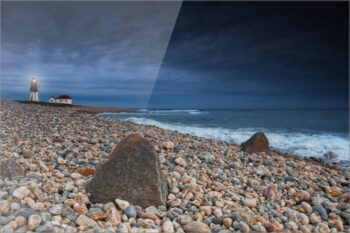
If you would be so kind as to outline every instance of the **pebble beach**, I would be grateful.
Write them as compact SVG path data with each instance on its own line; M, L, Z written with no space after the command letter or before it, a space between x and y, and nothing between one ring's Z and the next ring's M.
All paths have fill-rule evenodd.
M203 233L256 232L317 233L350 232L350 172L333 164L327 164L319 160L303 158L278 152L248 154L241 151L239 146L224 142L206 139L150 126L99 117L98 115L61 108L19 103L10 101L2 101L0 111L0 221L0 233L23 232L69 232L166 233ZM106 161L110 154L120 141L132 133L139 134L153 144L168 186L166 205L142 207L116 197L114 202L100 203L92 202L86 187L94 175L98 164ZM128 180L128 172L122 175Z

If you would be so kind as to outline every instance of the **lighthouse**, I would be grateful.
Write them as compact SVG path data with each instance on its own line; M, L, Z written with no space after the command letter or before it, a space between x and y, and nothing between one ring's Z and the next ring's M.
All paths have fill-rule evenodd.
M38 90L38 83L35 77L33 77L30 83L30 91L29 100L32 101L39 101Z

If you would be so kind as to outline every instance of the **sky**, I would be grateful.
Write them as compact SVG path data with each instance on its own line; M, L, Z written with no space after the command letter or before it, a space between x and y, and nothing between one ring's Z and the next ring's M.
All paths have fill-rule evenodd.
M46 102L49 97L64 94L72 96L74 103L89 105L152 108L323 108L328 109L349 107L349 2L168 2L75 2L1 2L1 98L6 99L26 99L29 95L29 83L32 76L36 76L39 81L39 99Z

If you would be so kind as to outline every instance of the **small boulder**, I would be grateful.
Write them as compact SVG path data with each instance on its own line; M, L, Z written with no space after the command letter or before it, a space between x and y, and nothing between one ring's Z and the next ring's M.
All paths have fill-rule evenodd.
M323 155L321 158L321 160L322 160L327 163L328 163L336 162L338 160L339 156L339 155L332 151L329 151L324 154Z
M131 134L120 142L111 154L108 160L97 167L95 175L87 186L87 190L91 194L90 201L104 203L109 202L113 202L116 198L126 200L135 205L139 205L143 207L166 205L167 189L167 182L160 166L159 157L156 153L153 145L148 140L137 134Z
M333 160L333 159L337 159L339 156L339 155L332 151L330 151L326 152L323 156L325 158Z
M25 171L21 166L21 165L14 160L12 159L10 159L5 161L0 164L0 177L2 178L15 179L13 178L23 177L26 175Z
M270 152L269 142L267 138L264 133L260 132L257 132L250 138L245 142L244 141L241 145L241 151L243 151L249 154L264 152L265 154L269 154Z

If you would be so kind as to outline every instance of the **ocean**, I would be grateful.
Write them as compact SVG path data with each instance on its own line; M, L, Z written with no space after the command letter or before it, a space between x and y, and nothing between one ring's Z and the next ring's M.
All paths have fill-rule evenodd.
M186 109L161 110L151 109L141 109L137 112L133 113L104 113L99 116L106 117L118 120L122 120L131 121L139 124L154 125L159 127L206 138L220 140L235 144L240 144L246 140L257 131L261 131L265 133L269 140L271 147L280 151L292 153L308 157L318 157L329 151L332 151L339 155L338 161L348 161L350 156L349 135L349 115L348 110L235 110L216 110L212 109L208 110Z

